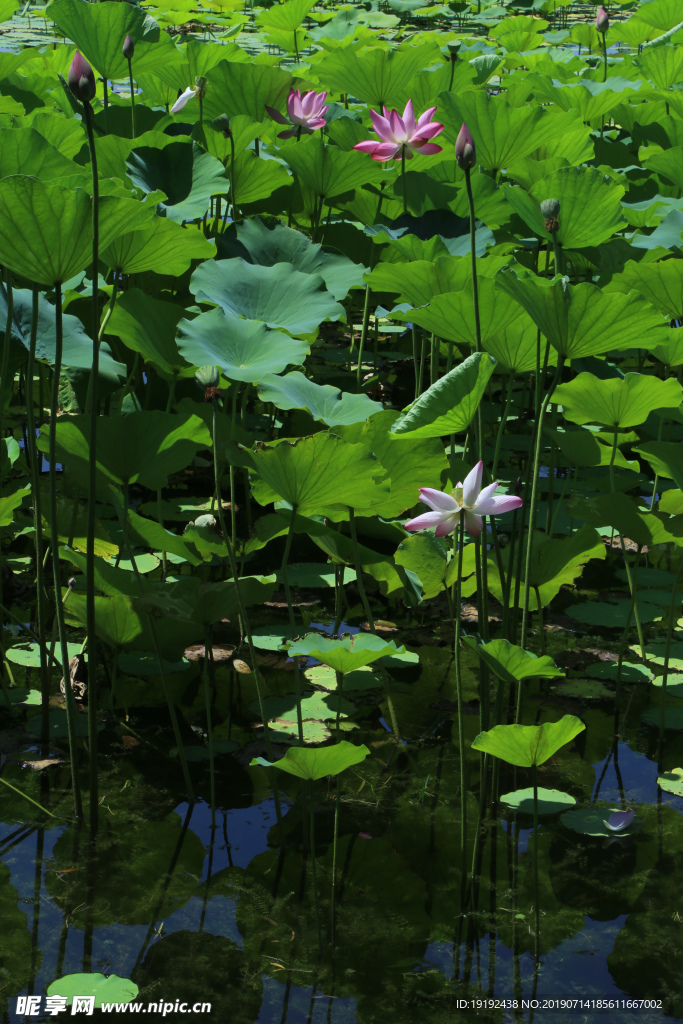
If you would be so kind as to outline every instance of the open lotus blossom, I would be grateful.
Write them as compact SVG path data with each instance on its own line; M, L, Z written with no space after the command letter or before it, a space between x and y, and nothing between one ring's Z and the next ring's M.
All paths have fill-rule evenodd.
M609 19L604 7L601 6L597 14L595 23L597 31L604 34L609 30Z
M380 162L392 159L400 159L403 155L407 159L412 159L413 151L428 155L436 154L442 151L442 147L429 141L443 131L444 125L430 120L437 107L430 108L415 121L412 100L408 100L402 117L395 111L383 107L383 117L371 109L370 113L374 128L382 141L367 140L357 144L352 148L363 152L370 153L373 159Z
M470 536L475 537L481 533L483 526L481 515L497 515L519 508L522 504L521 498L511 495L493 496L498 484L494 482L481 490L483 462L479 461L466 477L464 482L459 482L451 494L428 488L421 488L419 500L430 507L431 511L419 516L405 524L405 529L410 532L436 527L435 534L439 538L451 533L458 527L460 514L464 513L464 527Z
M324 127L326 123L324 116L328 108L325 104L327 92L317 93L312 90L307 92L302 96L299 89L290 89L287 101L287 110L288 118L272 107L266 106L267 111L273 120L281 124L294 125L287 130L278 134L278 138L288 138L297 136L303 133L311 134L316 130Z
M636 813L632 810L613 812L608 819L604 820L604 824L611 832L621 832L626 830L632 822Z

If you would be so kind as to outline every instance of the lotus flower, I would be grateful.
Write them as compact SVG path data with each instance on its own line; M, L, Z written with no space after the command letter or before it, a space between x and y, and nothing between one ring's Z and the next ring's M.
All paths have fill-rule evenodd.
M479 461L466 477L464 482L459 482L451 494L428 488L421 488L419 500L430 507L431 511L419 516L405 524L405 529L410 532L436 527L435 534L439 538L451 533L457 528L461 512L464 513L464 527L470 536L475 537L481 533L483 526L481 515L497 515L519 508L522 504L521 498L514 496L493 496L498 484L494 482L481 490L483 462Z
M455 144L455 156L459 167L463 170L470 170L476 166L476 151L473 139L471 134L465 123L463 123Z
M278 133L278 138L287 138L299 136L303 133L311 134L316 130L324 127L326 123L324 115L328 108L325 104L327 92L319 94L312 90L305 92L303 97L298 89L290 89L287 101L288 119L280 112L271 107L265 106L267 111L273 120L281 124L294 125L285 131Z
M356 144L353 148L362 152L370 153L373 159L381 162L392 159L412 159L413 151L428 155L436 154L442 151L442 147L428 141L443 131L444 125L430 120L437 107L430 108L415 121L412 100L408 100L402 118L395 109L390 111L383 106L383 117L371 109L371 118L376 132L382 141L364 141Z
M613 832L623 832L631 825L636 813L632 810L620 811L612 813L608 819L603 821L606 828Z
M601 7L598 12L595 23L597 31L603 34L606 33L609 28L609 19L607 13L603 7Z
M79 99L84 102L94 99L96 94L96 82L94 72L92 68L79 51L76 51L68 71L67 79L70 90Z
M185 107L189 100L195 97L203 98L206 93L207 82L205 78L198 76L195 80L195 86L187 88L177 99L170 111L172 113L177 113Z
M125 38L122 49L123 56L128 60L132 59L134 55L134 49L135 51L134 43L129 34Z

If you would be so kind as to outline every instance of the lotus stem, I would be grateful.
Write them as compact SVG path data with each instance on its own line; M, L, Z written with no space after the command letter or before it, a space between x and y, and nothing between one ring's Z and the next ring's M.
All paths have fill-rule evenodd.
M464 545L464 535L463 524L461 515L458 529L454 535L454 540L457 548L458 570L455 585L455 595L450 588L446 589L447 600L454 628L454 659L456 682L456 695L458 707L458 738L460 769L460 809L461 813L460 834L461 854L464 862L466 846L467 825L466 814L466 798L467 794L465 752L464 726L462 706L463 700L460 646L461 634L461 592Z
M502 440L513 395L514 375L512 371L509 372L505 401L497 434L491 473L492 479L495 480L497 472Z
M98 658L95 610L95 528L97 469L97 430L99 411L99 356L101 339L99 301L99 220L98 215L99 185L96 150L94 136L94 114L89 100L84 100L86 129L90 153L92 180L92 320L93 359L90 380L90 421L88 481L88 500L86 530L86 627L88 638L88 675L89 683L88 708L89 774L90 798L90 821L93 829L97 827L99 803L98 798L97 754L98 748L97 717L97 680Z
M287 568L293 538L297 507L293 504L292 509L282 562L281 571L288 611L290 628L292 639L295 635L295 623L290 586L288 581ZM294 657L294 675L297 710L297 727L299 743L303 746L304 742L303 725L301 705L301 690L298 660Z
M603 83L605 83L607 78L607 55L606 38L606 34L604 31L602 34L603 66Z
M401 174L402 184L403 212L406 216L408 212L405 169L405 164L406 160L405 153L405 145L401 152Z
M203 683L205 695L205 707L207 723L207 736L209 752L210 786L211 816L211 828L215 829L216 817L215 766L212 726L211 690L209 675L209 661L212 644L211 627L207 626L205 630L204 647L203 678Z
M560 355L552 383L541 404L536 427L536 439L532 472L532 488L529 512L529 522L525 566L523 607L520 646L526 650L526 639L529 610L531 581L531 566L533 554L533 541L535 529L538 499L538 483L542 442L542 434L543 422L549 402L556 387L560 381L565 358ZM516 722L519 723L521 708L521 686L518 690Z
M310 838L309 837L311 860L312 876L316 922L318 942L319 949L322 949L322 936L319 907L317 880L317 875L315 849L314 818L313 780L309 778L308 783Z
M358 353L357 376L356 374L357 389L360 393L362 382L362 367L363 355L369 327L371 287L369 283L366 283L362 326Z
M678 569L672 592L668 619L663 674L662 678L658 750L658 770L660 775L663 769L663 758L664 742L666 699L670 652L675 616L676 605L681 603L678 594L678 588L683 570L683 563Z
M538 963L540 940L540 907L539 884L538 847L538 832L539 824L538 797L537 766L533 763L532 768L534 811L534 822L533 831L534 835L533 852L534 899L535 927L535 958Z
M629 587L629 591L634 603L633 610L643 662L647 660L644 639L643 627L637 603L636 586L626 554L625 540L620 532L619 540ZM609 469L610 491L616 495L616 488L614 472L614 464L616 456L618 443L618 426L614 425L613 441Z
M131 125L132 139L135 139L136 135L135 101L135 96L134 81L132 67L132 57L128 57L129 81L130 85L131 105Z
M27 405L28 451L29 463L31 470L34 528L36 557L36 598L37 604L36 621L40 655L41 707L41 741L45 757L49 741L49 717L50 675L47 654L45 631L47 620L47 612L45 599L44 556L42 517L42 496L40 490L40 462L36 444L36 426L33 399L33 380L35 365L39 304L39 289L34 286L32 294L32 305L31 328L27 373L26 399Z
M54 818L57 816L49 811L39 803L16 787L4 778L0 776L0 781L7 787L15 793L35 806L41 811L50 817Z
M78 818L82 817L83 809L78 767L76 720L77 712L69 668L69 660L61 590L59 554L59 533L56 472L56 435L59 404L59 386L61 371L63 347L62 302L61 282L55 283L55 328L56 340L51 395L49 445L48 449L49 473L50 546L52 558L56 616L60 647L61 665L64 682L70 759L75 813ZM90 689L94 689L94 680L90 672L90 656L88 660Z

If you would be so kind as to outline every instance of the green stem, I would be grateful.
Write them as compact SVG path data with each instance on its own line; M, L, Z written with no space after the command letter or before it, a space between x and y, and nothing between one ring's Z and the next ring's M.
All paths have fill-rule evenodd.
M54 818L57 817L36 801L13 785L1 776L0 781L11 790L38 808L47 815Z
M11 271L6 266L5 271L5 285L7 296L7 317L2 350L2 356L0 368L0 439L4 438L4 426L3 422L5 406L4 392L7 385L7 380L13 320L13 292ZM12 385L10 381L8 406L11 401L12 391ZM2 492L2 482L0 477L0 495Z
M130 84L131 106L131 123L132 139L135 139L136 135L135 103L135 97L134 82L132 68L132 58L128 58L129 80Z
M86 627L88 638L88 731L89 753L90 821L93 828L97 827L99 803L98 795L97 753L98 749L97 694L97 680L98 660L95 609L95 526L97 471L97 431L99 411L98 383L99 379L99 356L101 339L99 303L99 220L98 216L99 184L94 133L94 116L90 103L86 100L84 104L86 128L90 153L92 181L92 279L91 334L93 341L93 358L90 379L90 399L88 485L88 500L86 530ZM116 291L116 277L111 307L115 301Z
M203 683L205 695L205 708L207 724L207 735L209 751L211 818L212 828L215 828L216 801L215 782L215 765L213 741L212 724L211 689L209 675L209 661L212 644L211 628L207 625L205 632L203 675Z
M402 185L403 207L403 212L406 216L408 212L405 169L405 164L406 160L405 155L405 145L401 152L401 173Z
M361 334L358 353L357 374L357 389L360 393L362 381L362 364L365 345L369 327L371 287L367 282L365 290L365 296Z
M633 612L643 661L646 661L646 654L643 629L641 618L637 603L637 590L628 560L623 535L619 533L620 545L629 587L629 591L634 603ZM616 456L618 441L618 425L614 426L613 442L609 467L610 492L616 495L616 488L614 472L614 464Z
M318 895L315 847L314 822L313 779L308 779L310 845L312 876L318 943L319 949L322 949L322 937Z
M237 546L236 523L236 481L235 467L231 461L229 469L230 489L231 521L231 540L233 551ZM231 419L231 437L234 441L236 431L237 402L240 385L237 383L233 383L232 388Z
M461 627L461 591L464 545L464 535L462 517L455 536L455 540L458 552L458 571L455 584L455 595L447 587L446 592L450 612L454 627L454 658L456 681L456 696L458 707L458 736L460 771L460 808L461 812L460 833L461 854L464 862L466 846L467 827L466 814L466 800L467 796L464 727L461 662L460 651Z
M534 835L533 852L534 896L535 928L535 956L538 960L539 950L540 924L539 872L538 857L538 833L539 821L538 798L537 767L534 763L532 767L534 811L534 824L533 831Z
M602 32L602 37L603 61L603 83L606 82L607 76L607 56L606 37L606 33Z
M56 437L59 402L59 386L61 371L63 347L62 300L61 283L55 283L55 332L56 338L51 397L49 443L48 447L49 477L50 546L52 555L55 607L60 646L61 664L65 688L66 711L75 813L80 818L83 812L80 782L78 775L78 762L76 720L77 712L73 690L70 684L69 659L61 591L59 552L59 528L57 498L56 463ZM90 673L90 656L88 662L90 689L95 689L94 678Z
M230 169L231 212L233 221L236 219L236 203L235 180L235 147L234 138L231 129L230 136Z
M491 473L493 481L495 480L497 471L501 445L506 423L513 394L514 376L512 372L509 373L505 402L497 434Z
M293 639L296 630L291 593L287 572L288 563L293 538L296 515L296 504L292 508L281 568L281 573L284 586L289 618L290 630ZM301 692L299 668L297 659L294 658L294 670L295 690L297 709L297 724L299 744L304 745L303 724L301 706Z
M660 774L663 769L663 759L666 697L669 668L670 650L675 619L675 613L676 603L681 604L678 595L678 588L683 568L683 562L678 570L673 588L668 617L663 674L662 678L658 752L657 760Z
M537 510L539 467L543 436L542 431L545 414L553 393L560 380L564 363L564 358L559 356L555 375L549 390L544 397L540 409L536 426L536 439L532 472L532 489L530 505L525 566L523 607L520 646L525 650L530 597L531 566L533 554L533 542ZM518 692L518 704L516 721L519 722L521 688Z
M47 655L47 642L45 634L47 619L45 596L43 527L42 529L42 497L40 487L40 461L36 445L36 425L33 398L33 381L34 377L40 290L35 286L32 293L32 313L26 389L28 442L28 453L31 470L36 561L37 614L37 628L40 656L41 702L41 742L45 751L49 743L49 716L50 676Z

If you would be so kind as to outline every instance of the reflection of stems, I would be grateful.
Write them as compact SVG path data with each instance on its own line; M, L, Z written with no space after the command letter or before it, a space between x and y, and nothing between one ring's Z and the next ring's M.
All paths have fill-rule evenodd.
M132 139L135 139L136 135L135 108L135 99L134 82L132 68L132 58L128 57L129 76L131 100L131 121Z
M231 539L233 550L236 548L236 518L235 475L235 467L231 461L229 469L230 485L231 521ZM233 382L231 414L231 439L235 439L236 427L237 400L239 389L239 384Z
M642 659L646 662L646 652L645 650L643 628L637 603L636 591L636 587L628 560L626 556L626 549L623 536L620 532L619 536L621 549L630 592L633 602L633 612L636 624L641 652ZM616 456L618 441L618 426L614 425L614 431L613 442L609 468L610 489L612 494L616 494L616 489L614 473L614 464Z
M334 819L333 834L332 885L331 886L330 909L330 944L334 950L335 920L336 882L337 849L340 796L340 774L336 775L336 793ZM339 692L341 692L339 680L344 678L341 673L337 673L338 685Z
M89 752L90 820L93 829L97 826L99 801L98 796L97 753L98 748L97 727L97 644L95 610L95 531L97 456L97 428L99 409L98 388L100 344L101 340L99 302L99 222L98 218L99 186L93 122L94 116L90 102L86 100L84 104L85 118L90 154L92 178L92 324L93 356L90 383L91 392L88 476L88 503L86 529L86 627L88 638L88 730ZM110 309L112 309L116 298L116 286L115 282Z
M371 634L375 632L374 618L372 614L362 578L362 569L353 508L349 506L349 521L352 543L357 585ZM389 686L389 681L386 671L380 660L379 667L380 674L383 682L389 714L393 731L396 739L400 738L399 730Z
M319 908L318 895L315 849L314 826L314 815L313 782L311 778L308 784L309 808L310 838L310 849L315 911L319 950L322 949L322 937Z
M297 505L292 505L290 520L282 562L281 571L289 617L290 631L293 639L295 635L295 625L294 612L287 572L287 568L293 537ZM297 710L297 726L299 743L303 746L304 742L301 701L301 692L298 660L295 656L293 660L294 668L295 691Z
M466 778L464 728L462 705L462 681L460 647L461 625L461 590L464 543L463 521L461 516L459 528L455 535L458 552L458 570L455 585L455 596L450 588L445 589L454 630L454 658L456 681L456 696L458 708L458 739L460 766L460 807L461 815L460 838L461 852L464 862L466 843Z
M56 460L56 437L59 402L59 386L61 371L63 346L62 297L61 283L55 283L55 330L56 338L51 397L49 444L49 488L50 544L52 556L56 617L60 644L61 664L64 682L70 756L75 812L79 819L82 815L82 802L78 769L76 722L77 709L71 681L61 588L59 553L59 527L57 505ZM96 688L94 678L90 673L90 656L88 660L90 689ZM94 753L91 747L90 753L91 759Z
M677 572L670 603L665 651L660 712L660 720L658 754L658 770L660 775L663 770L663 760L665 717L665 707L669 666L670 651L674 622L676 603L680 604L680 598L678 598L678 588L680 579L683 572L683 565L682 563Z
M564 358L559 356L555 375L549 390L544 397L540 409L536 429L536 439L532 472L532 489L529 514L529 524L525 565L524 586L524 592L520 646L525 650L527 625L529 612L531 569L533 553L533 541L535 529L538 497L538 484L543 422L548 405L555 389L560 380L564 362ZM520 702L519 694L516 722L519 722Z
M47 757L47 747L49 743L49 717L50 675L47 658L45 630L47 621L47 613L45 603L44 557L40 481L40 463L36 445L36 427L33 394L33 387L39 306L39 290L34 286L32 296L32 309L30 341L28 363L26 375L27 383L26 390L29 464L31 469L34 519L34 535L36 555L37 613L36 626L39 640L41 693L41 742L43 746L43 756Z

